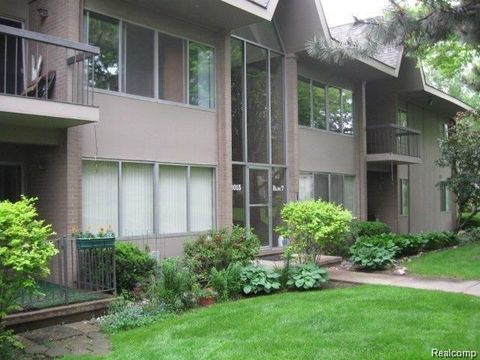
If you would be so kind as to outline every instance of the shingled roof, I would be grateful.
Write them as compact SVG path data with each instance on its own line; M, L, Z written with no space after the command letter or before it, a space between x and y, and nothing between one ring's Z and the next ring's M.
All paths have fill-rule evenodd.
M271 0L247 0L258 5L262 7L267 8L270 1Z
M351 23L330 28L330 33L332 37L340 42L345 42L350 39L356 42L360 42L365 41L366 31L366 25L362 24L358 25ZM402 50L400 47L390 46L381 46L378 51L373 57L376 60L386 65L395 69L399 65L398 63Z

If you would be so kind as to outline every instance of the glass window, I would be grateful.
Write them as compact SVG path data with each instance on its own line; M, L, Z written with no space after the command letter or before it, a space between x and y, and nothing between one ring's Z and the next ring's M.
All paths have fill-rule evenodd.
M298 99L298 117L299 125L311 127L311 102L310 81L299 77L297 85Z
M125 91L130 94L148 97L154 97L154 31L150 29L124 22L124 62L123 66L125 70Z
M315 199L320 199L325 201L329 201L329 175L327 174L316 174L314 175L315 181Z
M232 125L232 161L244 161L244 113L243 109L244 97L243 91L244 85L243 77L244 79L244 49L242 41L232 38L231 43L231 77Z
M192 166L190 176L190 231L205 231L213 228L214 206L214 184L213 171L211 168L193 167Z
M313 123L312 126L318 129L326 129L326 119L325 96L325 90L324 86L317 83L313 82L312 87L312 109L313 113L312 118Z
M96 161L83 161L82 166L82 222L84 230L88 230L95 233L102 229L110 229L118 235L118 163L114 162Z
M333 87L328 87L328 102L329 124L329 131L341 133L342 131L342 123L341 100L341 90L337 88Z
M445 183L440 184L440 210L443 212L449 212L451 209L451 194L447 187Z
M253 230L255 234L259 237L262 246L269 246L269 227L270 229L269 222L269 206L250 206L250 226Z
M284 96L283 92L284 88L283 83L283 63L282 56L271 52L270 60L271 80L271 138L272 164L285 164L284 120Z
M269 195L268 188L268 170L264 169L250 169L250 180L249 184L250 188L249 187L250 195L250 204L268 204Z
M404 109L398 109L397 122L398 125L403 127L407 127L408 125L407 111Z
M95 61L95 66L94 70L95 82L94 87L101 89L115 91L119 91L119 84L118 80L119 72L119 21L105 16L89 12L87 15L88 23L88 43L100 47L100 55L96 56Z
M307 200L314 199L314 175L312 174L300 174L299 181L299 200L302 201Z
M286 245L278 232L275 231L276 228L282 224L281 211L286 200L286 191L285 168L273 168L272 171L272 228L273 239L272 240L272 246L277 247L275 246L281 247Z
M185 65L184 61L185 55L185 40L159 33L158 38L158 94L160 99L163 99L178 102L185 102L184 96L185 90Z
M353 134L353 95L351 91L347 90L342 90L342 105L343 127L343 133L346 134Z
M408 179L400 179L400 215L407 216L409 213L409 183Z
M189 104L210 108L214 108L214 52L211 47L193 42L189 42Z
M330 201L335 203L338 204L343 204L344 199L344 195L343 190L344 192L343 176L341 175L330 175Z
M120 234L123 236L132 236L149 234L153 234L153 165L149 164L129 163L122 163L121 199L121 229Z
M281 52L282 50L274 25L270 20L262 22L239 28L234 30L233 34L245 39L252 41L252 42L266 46L274 50Z
M159 220L160 234L177 233L182 233L187 231L187 168L178 166L160 166L159 175Z
M355 177L353 176L344 176L344 197L343 204L345 208L354 214L355 214Z
M247 44L246 47L247 64L246 62L247 80L247 126L248 148L248 161L255 163L269 163L268 148L268 112L267 95L268 91L267 82L267 51L259 47L253 45Z
M232 186L233 198L233 224L235 225L246 226L245 211L245 166L239 165L233 165L232 174L232 178L233 182Z

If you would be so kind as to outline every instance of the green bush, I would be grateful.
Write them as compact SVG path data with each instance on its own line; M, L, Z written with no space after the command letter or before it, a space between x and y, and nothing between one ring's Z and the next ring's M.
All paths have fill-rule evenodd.
M374 236L379 235L391 233L391 231L388 225L379 221L363 221L353 220L350 226L350 232L354 238Z
M196 240L186 242L184 249L186 264L197 277L204 286L208 283L212 267L218 270L226 269L232 263L238 263L245 265L254 259L258 254L260 249L260 242L250 229L246 229L235 225L231 231L224 229L211 231L205 234L200 235Z
M397 246L397 250L395 256L397 257L414 255L418 253L423 250L428 240L420 234L400 234L402 235L394 234L390 234L393 243Z
M167 310L177 312L193 307L195 304L195 300L192 294L192 289L195 283L195 276L191 272L188 267L184 266L180 258L169 258L161 261L159 268L160 270L157 282L151 296L160 302L164 303Z
M280 226L277 230L286 238L290 239L290 245L295 252L300 255L302 261L306 260L310 261L314 261L317 255L329 248L334 248L345 242L345 235L349 230L349 224L352 219L351 213L340 206L327 202L319 200L316 201L310 200L306 201L292 202L285 205L281 212L284 225Z
M50 225L45 225L43 221L38 219L38 215L35 206L36 199L30 199L24 197L19 201L14 203L7 201L0 202L0 320L9 312L18 308L18 295L36 291L36 280L49 275L49 261L58 251L49 239L54 233Z
M289 278L287 282L287 287L303 290L318 288L328 281L328 275L326 270L318 266L314 263L308 263L295 266L290 268L289 274Z
M281 285L279 280L280 274L277 273L262 266L256 265L248 265L242 269L241 273L242 289L245 294L250 294L269 293L275 290L280 289Z
M466 230L472 228L480 228L480 213L474 215L464 226L463 228ZM461 216L461 220L462 222L466 220L470 215L470 213L462 213Z
M116 275L117 291L121 293L124 291L130 292L149 281L154 274L157 263L155 259L151 258L148 254L140 249L135 245L128 243L119 243L117 242L115 251L116 269Z
M480 241L480 227L475 227L477 228L470 228L465 231L463 231L459 233L457 238L460 244L461 243L467 243Z
M392 263L395 255L395 251L391 248L380 245L376 245L372 243L364 242L357 242L351 249L351 261L355 264L366 270L376 270L381 269L388 265Z
M243 266L239 263L231 263L226 269L220 270L215 269L217 268L212 268L209 282L211 286L218 294L219 299L222 301L226 301L230 299L234 299L238 297L242 290L242 285L240 275Z
M423 250L427 250L426 251L439 249L452 246L458 245L460 241L458 237L455 233L451 232L430 232L424 233L419 235L423 238L424 242Z
M20 343L15 336L12 330L7 330L0 325L0 358L4 360L23 359L22 352L23 354L23 344Z

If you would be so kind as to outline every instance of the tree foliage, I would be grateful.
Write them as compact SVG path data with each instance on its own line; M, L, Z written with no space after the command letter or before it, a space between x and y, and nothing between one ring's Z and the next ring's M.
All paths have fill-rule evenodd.
M22 291L27 292L35 291L36 280L49 274L48 262L58 251L49 239L54 233L50 225L45 225L43 220L39 220L35 205L35 199L23 198L19 201L14 203L8 201L0 202L0 319L9 312L16 309L17 305L16 301Z
M448 167L452 169L452 175L444 183L451 192L455 194L457 205L460 213L471 210L470 217L459 219L458 228L461 229L468 221L472 217L480 211L480 122L480 116L474 112L467 112L469 113L459 114L455 120L455 125L452 127L448 137L440 140L441 157L436 163L442 167Z

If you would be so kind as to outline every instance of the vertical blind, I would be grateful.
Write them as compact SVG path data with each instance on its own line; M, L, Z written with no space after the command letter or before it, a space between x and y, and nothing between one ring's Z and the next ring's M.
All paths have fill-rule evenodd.
M300 175L299 190L299 200L304 201L302 200L307 200L315 198L314 197L314 179L313 175L309 174L302 174L304 175Z
M131 236L149 234L153 233L153 165L149 164L127 163L122 163L122 170L121 203L121 234L127 236Z
M107 229L109 228L116 233L118 232L118 164L114 162L91 161L93 162L83 162L82 169L83 174L82 179L82 222L84 229L94 232L98 232L100 228Z
M190 217L191 221L190 226L190 231L204 231L212 228L213 224L214 191L213 186L213 173L211 169L207 168L191 168L190 191Z
M159 190L160 206L159 219L160 233L164 234L171 233L180 233L187 232L187 168L174 166L160 166L160 179Z

